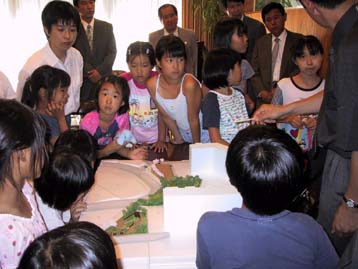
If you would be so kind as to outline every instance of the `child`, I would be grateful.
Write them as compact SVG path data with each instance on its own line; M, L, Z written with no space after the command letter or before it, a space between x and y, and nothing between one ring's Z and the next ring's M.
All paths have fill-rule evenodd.
M48 125L49 138L52 145L56 142L59 134L67 130L68 126L65 118L64 107L68 99L68 88L70 85L70 76L65 71L52 67L47 64L36 69L28 79L25 84L21 101L23 103L34 109L38 112Z
M246 52L248 47L248 41L247 30L246 26L240 19L234 18L224 18L215 25L213 36L214 41L213 44L214 48L230 48L238 52L243 56ZM247 85L247 81L254 75L254 71L250 64L246 59L242 59L240 66L241 67L242 79L238 85L233 85L234 90L240 90L244 94L249 113L250 114L254 109L255 104L251 99L248 94Z
M225 48L211 50L208 54L204 65L203 80L205 85L210 89L208 93L204 98L202 103L203 121L203 127L209 130L210 139L212 143L219 143L228 145L239 130L245 128L250 124L246 123L237 124L237 122L244 119L248 119L248 113L246 108L244 95L239 91L234 90L231 86L239 84L241 79L241 71L240 66L241 56L235 50Z
M27 107L13 100L0 99L0 224L0 268L16 268L21 256L28 245L38 236L47 231L36 203L32 188L28 181L39 177L43 166L46 162L45 133L46 129L44 123L36 113Z
M283 105L307 98L323 90L325 82L319 75L318 73L321 67L323 56L323 49L319 40L313 36L306 36L300 39L299 39L296 45L293 60L300 70L298 74L288 78L284 78L278 82L278 86L273 97L272 104ZM312 146L313 133L316 126L316 117L311 115L291 115L283 119L279 119L278 128L282 129L292 137L301 146L304 151L308 151Z
M127 79L130 90L129 103L130 128L138 144L152 144L157 142L158 138L158 111L153 103L146 86L146 82L150 78L158 73L151 71L155 65L155 59L154 50L150 43L137 41L129 45L126 55L126 59L130 72L122 74L120 75Z
M97 141L98 147L97 158L101 159L112 154L118 154L129 159L145 159L147 154L146 150L142 148L137 148L132 150L124 146L117 143L117 138L123 130L129 130L129 119L128 115L129 105L129 97L130 91L126 79L113 75L109 75L101 80L97 88L96 101L97 107L97 111L93 111L85 115L80 124L80 128L88 131Z
M71 269L77 268L96 269L115 269L123 267L118 267L114 247L109 235L96 225L88 222L78 222L65 225L49 232L36 239L27 249L21 259L18 269L68 268Z
M197 233L197 251L196 264L199 269L220 268L285 268L296 269L319 268L332 269L337 267L338 257L328 237L320 225L308 215L290 212L286 208L302 189L304 160L302 152L298 145L283 131L271 126L250 126L242 131L234 138L229 147L226 162L227 171L231 184L237 188L243 199L242 208L234 208L230 211L224 212L206 212L199 221Z
M36 180L34 186L37 192L36 196L40 211L43 217L48 230L51 230L65 224L69 218L62 215L65 211L70 210L71 216L70 222L78 221L81 212L86 209L86 204L84 201L84 197L94 183L94 178L93 169L87 161L67 148L63 147L64 148L59 147L52 153L48 167L40 178Z
M185 44L181 39L173 35L169 35L161 38L157 44L156 49L156 59L157 65L160 70L160 74L149 79L147 85L151 96L159 110L158 137L158 142L154 149L157 151L162 151L167 148L165 144L166 138L166 126L170 130L174 138L173 142L178 144L185 142L191 143L208 142L208 136L207 132L201 130L201 120L200 107L202 96L201 85L193 75L184 72L185 61L186 59Z

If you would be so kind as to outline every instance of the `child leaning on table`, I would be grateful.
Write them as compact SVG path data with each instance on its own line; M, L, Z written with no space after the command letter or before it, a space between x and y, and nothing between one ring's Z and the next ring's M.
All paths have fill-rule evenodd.
M283 131L271 126L250 126L238 133L229 146L226 162L226 168L231 184L236 187L243 199L242 208L234 208L230 211L224 212L207 212L200 219L197 231L197 249L196 264L199 269L218 268L222 269L241 268L255 268L259 269L274 268L306 269L323 268L328 269L337 267L338 257L332 245L322 227L313 219L309 216L301 213L295 213L285 210L291 202L302 190L303 178L303 154L299 146Z
M97 109L98 110L87 113L81 121L80 128L88 131L97 140L97 158L101 159L113 154L118 154L123 157L130 159L145 159L147 155L147 151L142 148L130 149L117 143L117 139L124 130L129 130L129 117L128 113L129 107L129 97L130 91L126 78L110 75L103 78L99 83L97 87L96 101Z
M36 196L40 211L42 215L48 230L52 230L69 222L75 222L79 220L80 215L87 207L85 200L85 196L94 183L94 178L93 169L89 162L66 147L57 147L51 155L49 164L47 168L39 179L35 181L34 185L36 192Z
M241 80L241 69L240 65L241 59L241 55L232 49L227 48L213 49L208 54L204 64L203 81L209 91L202 101L203 125L203 129L208 129L211 142L228 145L239 130L247 127L249 123L238 123L236 122L248 118L248 112L246 107L244 93L233 89L232 85L238 85Z

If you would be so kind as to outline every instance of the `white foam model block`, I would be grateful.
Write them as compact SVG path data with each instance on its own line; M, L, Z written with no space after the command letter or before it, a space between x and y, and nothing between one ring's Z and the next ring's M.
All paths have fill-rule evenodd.
M224 145L217 143L208 143L204 144L200 143L190 144L190 174L194 176L195 175L199 175L202 179L211 180L228 180L225 164L227 151L228 147Z
M202 181L202 185L200 188L192 187L181 188L173 187L168 187L163 189L164 201L164 230L170 233L170 237L176 237L195 236L198 221L205 212L212 211L225 211L230 210L235 207L241 207L242 203L242 197L238 192L229 182L210 180Z

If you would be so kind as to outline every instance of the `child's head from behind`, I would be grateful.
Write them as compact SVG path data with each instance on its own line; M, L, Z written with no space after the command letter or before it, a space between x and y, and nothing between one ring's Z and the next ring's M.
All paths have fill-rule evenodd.
M149 77L152 70L155 65L155 57L154 50L152 46L149 42L144 42L136 41L138 42L131 43L127 49L126 57L126 61L131 74L134 80L139 84L144 85Z
M125 78L114 75L110 75L103 78L99 83L97 87L97 92L96 96L97 96L96 102L99 113L105 115L114 117L116 113L121 114L126 113L129 109L129 100L130 90L127 82Z
M241 20L236 18L224 18L215 25L214 32L213 37L214 35L214 48L231 48L236 51L240 53L245 53L248 45L247 28Z
M294 54L294 59L293 59L295 63L298 67L300 71L308 75L316 75L319 70L320 70L323 58L323 48L320 41L314 36L310 35L301 38L297 41Z
M25 251L20 261L18 269L66 268L73 269L77 268L96 269L117 269L117 263L113 244L108 234L99 227L92 223L86 222L75 222L55 229L44 234L31 243L29 247Z
M27 80L25 84L21 101L25 104L31 107L37 106L41 103L46 105L49 102L53 102L59 104L66 104L68 99L68 88L71 82L70 77L65 71L47 65L43 65L34 70L34 71L31 75Z
M185 62L187 56L186 53L185 44L180 38L173 35L168 35L162 37L158 42L155 49L155 54L157 65L164 74L170 72L173 68L175 71L180 73L180 75L184 74L184 70Z
M67 148L60 148L51 154L49 164L39 179L35 181L34 185L43 202L51 207L61 211L64 211L70 208L80 195L87 193L94 183L94 179L93 170L88 161L84 159Z
M97 149L96 141L92 135L87 131L82 129L74 130L70 129L60 134L55 144L54 149L55 151L61 148L68 148L69 150L85 159L91 164L91 167L93 167L96 160L96 147Z
M296 142L288 135L283 131L270 126L251 126L239 132L230 144L227 155L226 164L226 168L232 185L236 187L242 196L244 204L248 209L257 214L262 215L271 215L276 214L286 209L292 200L302 191L304 162L302 151Z
M14 100L0 99L0 188L4 182L5 178L10 181L11 184L16 187L18 186L16 175L20 173L14 169L21 170L20 176L24 179L31 179L39 177L41 172L42 167L45 163L47 158L45 143L45 136L46 128L44 123L40 117L31 109Z
M205 61L203 71L203 82L208 88L212 90L225 87L236 85L240 84L241 78L241 71L240 67L241 59L241 55L235 51L231 49L227 48L220 48L218 49L214 49L209 52Z

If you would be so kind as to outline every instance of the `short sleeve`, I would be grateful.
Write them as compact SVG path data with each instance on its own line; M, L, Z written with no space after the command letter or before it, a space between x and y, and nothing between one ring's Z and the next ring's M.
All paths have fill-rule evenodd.
M124 130L128 130L130 129L129 120L129 114L127 113L123 113L125 114L117 115L115 120L116 120L118 126L118 130L116 134L122 133L121 132Z
M80 124L80 129L86 130L87 131L92 135L94 135L99 125L99 117L98 112L94 111L87 113L81 121Z
M213 128L220 128L220 111L216 93L209 92L204 98L202 104L203 123L203 127L204 129Z
M243 59L240 66L241 68L242 78L243 80L247 80L251 78L255 73L252 67L248 61L244 59Z
M278 86L275 91L274 95L272 99L271 104L276 105L282 105L283 103L283 98L282 91L279 86Z

